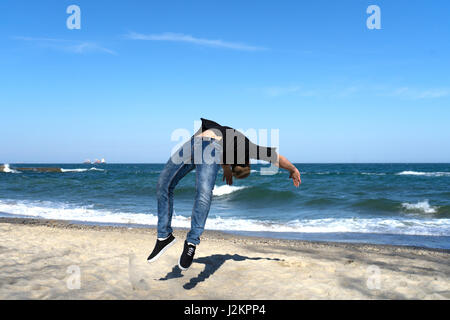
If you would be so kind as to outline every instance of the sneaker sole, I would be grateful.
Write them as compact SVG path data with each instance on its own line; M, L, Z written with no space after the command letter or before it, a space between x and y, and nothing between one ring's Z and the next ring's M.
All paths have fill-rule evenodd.
M148 263L151 263L159 259L159 257L163 254L176 242L176 238L173 239L175 240L173 240L160 251L154 258L147 260Z
M188 270L189 266L188 268L184 268L182 267L180 261L181 261L181 257L180 255L178 262L178 267L183 271L184 271Z

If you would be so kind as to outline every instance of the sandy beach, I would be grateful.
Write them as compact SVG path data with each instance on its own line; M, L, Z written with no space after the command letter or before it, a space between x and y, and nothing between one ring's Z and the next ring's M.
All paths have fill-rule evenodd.
M448 250L434 250L417 248L359 244L321 243L236 236L226 233L206 231L202 239L202 243L198 246L194 263L188 271L181 272L176 265L181 252L186 230L178 229L174 233L178 241L157 262L150 264L145 260L155 244L155 229L79 225L61 221L2 218L0 222L0 299L450 299L450 256Z

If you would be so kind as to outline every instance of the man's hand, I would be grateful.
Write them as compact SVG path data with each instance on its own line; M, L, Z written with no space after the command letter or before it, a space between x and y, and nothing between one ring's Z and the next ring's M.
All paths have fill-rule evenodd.
M301 183L300 173L296 167L285 157L281 155L278 155L278 160L277 165L281 168L288 170L290 173L290 178L293 179L293 183L295 187L299 187Z
M233 182L233 176L232 171L230 165L222 165L223 171L223 181L227 180L226 181L227 185L229 185L231 186Z
M293 180L293 183L295 187L299 187L300 183L301 185L301 180L300 173L297 168L294 168L290 173L290 178L294 179Z

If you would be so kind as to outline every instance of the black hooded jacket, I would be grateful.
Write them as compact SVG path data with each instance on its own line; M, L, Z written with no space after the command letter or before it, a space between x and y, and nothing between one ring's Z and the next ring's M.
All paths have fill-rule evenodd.
M208 130L214 130L215 134L222 137L221 143L223 147L223 164L237 165L250 163L250 159L261 160L273 163L277 161L278 154L277 156L276 148L272 147L265 147L257 145L252 142L243 134L237 130L227 126L223 126L213 121L207 119L201 118L202 123L201 132Z

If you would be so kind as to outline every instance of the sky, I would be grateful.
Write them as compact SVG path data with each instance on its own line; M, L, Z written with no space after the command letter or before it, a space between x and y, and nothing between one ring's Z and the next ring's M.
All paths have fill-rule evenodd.
M79 163L87 159L103 158L112 163L165 163L177 141L172 141L172 133L179 128L194 134L194 121L202 117L242 130L254 129L279 130L279 151L293 162L303 163L396 162L450 162L450 2L446 0L422 1L349 0L345 1L205 0L156 1L52 0L1 0L0 8L0 163ZM369 29L367 23L374 12L367 13L368 5L378 5L380 28ZM80 7L80 29L68 29L75 22L66 9L71 5Z

